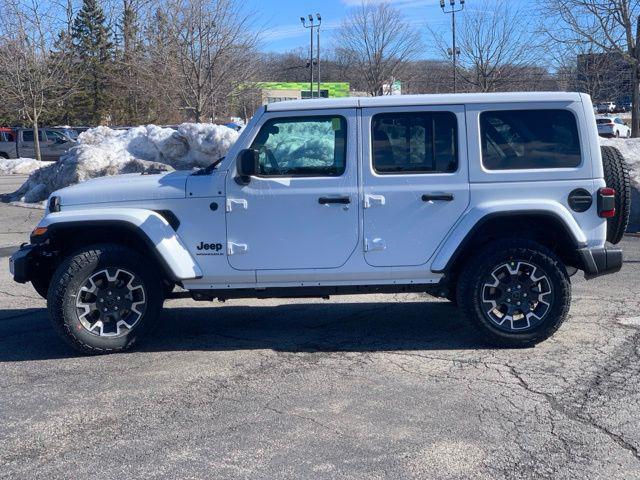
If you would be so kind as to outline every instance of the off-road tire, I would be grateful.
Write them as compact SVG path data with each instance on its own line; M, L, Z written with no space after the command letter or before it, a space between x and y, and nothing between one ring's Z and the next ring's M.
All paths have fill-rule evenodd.
M617 148L610 146L601 146L601 154L603 163L604 175L607 186L616 190L615 199L616 214L614 217L607 219L607 241L613 244L619 243L622 239L629 222L631 206L631 183L628 165L620 152Z
M138 253L128 248L115 244L99 244L83 248L66 258L57 269L53 276L48 294L48 306L50 318L55 329L69 345L83 354L102 354L118 352L129 349L156 325L163 303L163 285L157 268ZM120 268L134 273L144 287L146 303L144 313L133 328L124 335L116 337L103 337L90 332L82 325L77 312L76 295L88 277L94 273L107 268Z
M571 286L569 277L561 260L550 250L534 241L523 239L506 239L491 243L480 250L470 261L461 274L458 283L458 303L465 317L490 344L494 345L519 348L532 346L550 337L562 325L569 311L571 296ZM485 278L500 264L511 260L529 262L536 265L546 274L553 291L553 298L547 314L542 317L542 323L527 330L507 332L499 328L486 317L482 307L482 291Z

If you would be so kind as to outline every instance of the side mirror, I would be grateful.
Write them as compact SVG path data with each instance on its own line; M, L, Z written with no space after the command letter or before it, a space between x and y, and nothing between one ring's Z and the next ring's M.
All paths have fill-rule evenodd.
M257 151L253 149L244 149L239 154L236 160L237 175L235 179L236 182L241 185L246 185L250 183L250 177L258 173L259 165L259 155Z

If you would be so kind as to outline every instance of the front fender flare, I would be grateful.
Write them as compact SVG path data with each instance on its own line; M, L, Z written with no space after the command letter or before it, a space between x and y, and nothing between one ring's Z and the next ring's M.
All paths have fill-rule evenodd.
M528 215L552 217L563 225L565 231L572 239L577 249L587 246L587 238L573 216L563 204L553 201L537 201L535 202L511 202L506 209L504 203L490 203L480 204L465 213L451 231L439 248L431 265L431 271L438 273L444 273L464 247L466 242L483 223L497 217Z
M38 225L38 227L46 227L48 231L54 234L56 230L69 226L80 226L106 228L117 226L123 226L136 232L145 242L175 281L201 278L203 274L200 267L191 255L177 233L162 216L152 210L131 208L98 208L89 210L73 210L50 213L45 216Z

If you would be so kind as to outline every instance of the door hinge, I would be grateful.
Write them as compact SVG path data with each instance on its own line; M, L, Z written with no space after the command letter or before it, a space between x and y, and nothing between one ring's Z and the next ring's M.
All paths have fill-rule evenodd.
M228 242L227 252L229 256L230 255L246 253L248 251L248 247L247 244L240 244L232 242Z
M376 205L381 205L381 206L385 205L386 201L385 197L383 195L365 194L364 199L364 208L370 208Z
M234 205L238 205L239 206L243 208L241 209L247 210L248 208L248 203L246 199L227 199L226 204L226 212L231 212L233 209Z
M366 252L375 251L381 251L386 250L387 246L386 247L386 242L381 238L375 238L373 239L365 239L365 250Z

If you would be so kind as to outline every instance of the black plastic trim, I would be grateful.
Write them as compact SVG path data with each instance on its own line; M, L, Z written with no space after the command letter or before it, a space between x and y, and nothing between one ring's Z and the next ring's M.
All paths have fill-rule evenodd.
M172 227L174 231L177 231L180 225L180 222L178 218L172 211L168 210L155 210L155 214L156 213L163 217L167 222Z
M307 286L285 287L253 288L229 289L199 289L186 292L175 292L167 298L179 298L190 297L196 300L209 301L217 298L222 301L229 299L246 298L266 299L271 298L324 298L334 295L346 295L380 293L423 293L435 288L436 284L397 284L385 285L356 285L334 286Z
M431 271L435 273L445 273L449 272L452 266L464 251L471 241L473 237L481 227L489 221L499 218L503 218L523 216L534 216L551 218L560 222L564 231L572 241L576 249L584 248L587 244L584 242L577 242L561 217L553 213L547 211L531 210L521 210L523 211L501 212L495 212L482 217L467 234L455 251L443 269L435 270Z
M32 269L31 267L34 259L36 248L34 245L27 244L23 244L11 257L10 261L13 263L13 278L16 283L25 283L30 281L31 277L30 273Z
M49 211L49 212L54 213L58 212L61 210L60 203L60 197L56 196L52 196L49 201L48 207Z
M585 278L589 279L608 274L614 273L619 271L623 264L623 253L621 249L617 248L600 247L598 248L584 248L577 250L583 261L584 270L585 274Z

